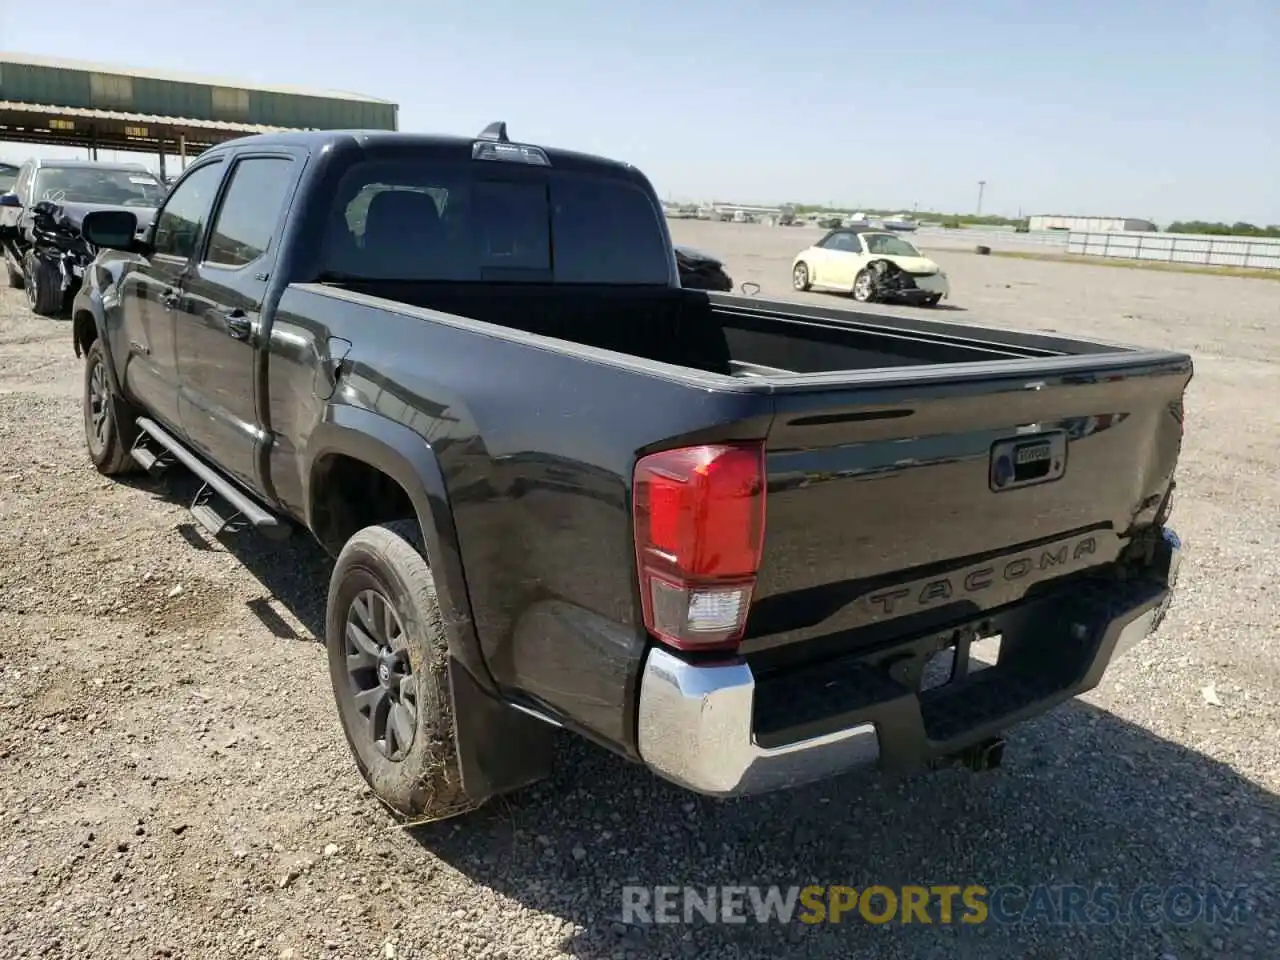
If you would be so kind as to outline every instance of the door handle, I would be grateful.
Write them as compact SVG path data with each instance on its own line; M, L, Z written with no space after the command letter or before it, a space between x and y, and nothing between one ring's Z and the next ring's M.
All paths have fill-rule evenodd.
M220 315L229 336L238 340L247 340L251 334L252 326L250 318L238 309Z

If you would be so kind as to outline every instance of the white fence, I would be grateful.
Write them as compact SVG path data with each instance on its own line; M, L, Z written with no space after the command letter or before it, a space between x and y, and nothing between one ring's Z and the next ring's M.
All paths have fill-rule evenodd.
M950 229L937 227L923 227L905 236L924 247L971 247L980 244L992 245L994 249L1021 249L1066 252L1069 233L1062 231L1039 231L1027 233L978 227Z
M1280 269L1280 238L1260 238L1143 232L1039 231L1021 234L1010 231L978 228L948 229L931 227L922 229L911 235L920 246L928 248L971 247L977 244L986 244L997 250L1035 250L1122 259L1148 260L1168 263L1255 269Z
M1134 232L1090 233L1071 231L1065 251L1071 254L1175 263L1255 269L1280 269L1280 239Z

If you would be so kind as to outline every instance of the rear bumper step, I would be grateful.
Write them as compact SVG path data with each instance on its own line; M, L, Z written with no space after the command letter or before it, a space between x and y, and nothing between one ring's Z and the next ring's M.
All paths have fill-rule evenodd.
M698 793L725 797L768 792L822 779L865 765L901 772L968 755L976 747L995 742L1002 731L1096 686L1110 662L1157 629L1171 601L1181 558L1181 542L1172 530L1163 530L1163 559L1152 572L1153 579L1082 581L1060 595L1020 604L984 619L981 625L1005 638L997 665L922 692L900 682L887 666L893 657L941 647L963 630L912 640L898 647L824 663L779 676L756 677L746 660L714 664L692 663L659 646L649 651L642 674L637 732L640 756L654 772Z

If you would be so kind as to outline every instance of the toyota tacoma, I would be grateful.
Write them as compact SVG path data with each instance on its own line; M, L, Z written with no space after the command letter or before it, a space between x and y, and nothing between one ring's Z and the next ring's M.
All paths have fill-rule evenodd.
M1157 628L1172 595L1182 547L1167 525L1192 363L1183 353L684 289L658 197L642 172L607 159L512 141L501 123L472 138L378 132L294 132L247 137L204 151L182 175L145 232L129 210L90 212L82 229L100 253L73 308L74 348L84 359L84 424L89 458L104 475L182 468L199 478L192 514L216 535L306 533L334 557L324 634L337 715L360 773L393 811L415 819L451 816L548 775L558 728L580 735L692 791L723 797L786 788L862 766L898 771L963 761L978 768L998 762L1002 731L1095 686L1113 658ZM974 645L999 639L999 655L980 665Z

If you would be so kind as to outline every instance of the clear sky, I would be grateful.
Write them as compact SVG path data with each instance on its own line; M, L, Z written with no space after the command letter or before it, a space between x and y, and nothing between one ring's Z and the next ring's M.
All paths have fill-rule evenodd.
M400 103L400 129L470 134L496 119L506 120L513 138L604 153L640 165L665 198L749 202L836 202L844 205L971 212L985 179L984 213L1045 212L1280 223L1280 0L1075 0L858 3L854 0L654 0L620 5L584 0L471 0L467 2L225 0L212 4L132 0L120 9L92 0L59 0L54 21L13 0L0 7L0 49L235 77L250 81L352 90ZM3 144L0 157L22 160L37 148Z

